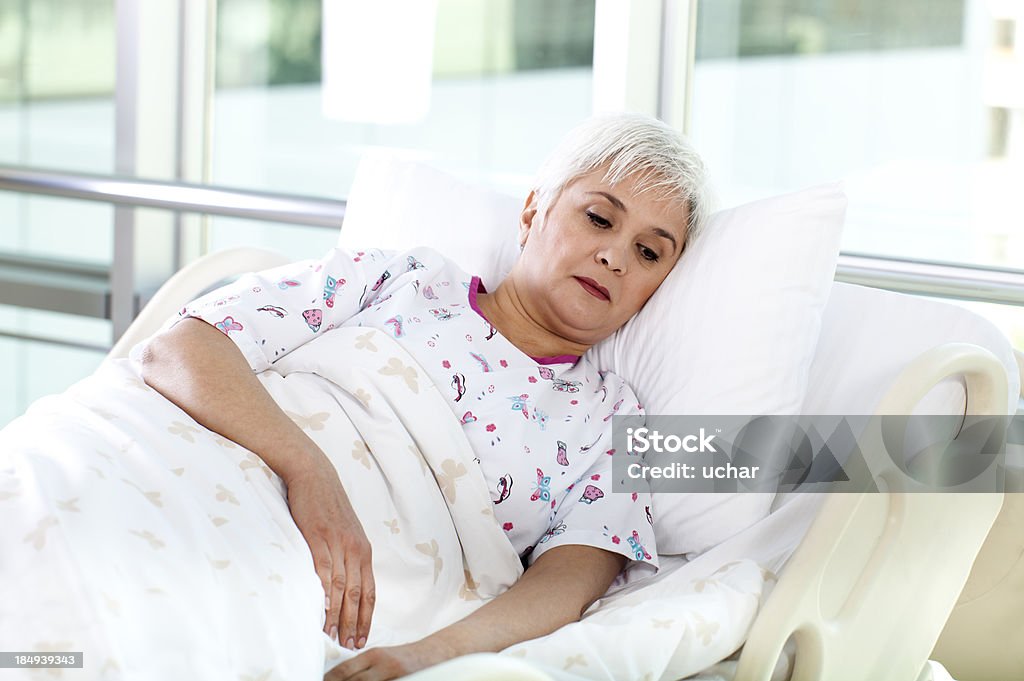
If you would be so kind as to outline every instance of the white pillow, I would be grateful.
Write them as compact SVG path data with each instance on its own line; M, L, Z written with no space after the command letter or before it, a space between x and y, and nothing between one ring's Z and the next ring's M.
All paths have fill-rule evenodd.
M349 249L374 247L386 250L404 250L418 246L429 246L457 263L465 270L480 277L486 288L491 292L510 270L519 252L517 224L526 197L515 198L484 187L470 184L428 165L382 153L366 155L358 167L348 199L338 245Z
M649 415L733 415L801 414L809 373L834 275L847 201L838 183L754 202L714 214L698 242L690 247L642 310L614 335L591 350L595 363L624 377L634 389ZM696 556L768 515L774 494L742 492L738 493L655 494L652 502L658 552Z
M798 414L803 402L811 364L837 260L846 202L841 186L837 182L715 213L701 239L688 248L675 268L641 312L610 338L591 349L588 356L599 368L613 371L629 382L649 414ZM483 187L471 185L420 163L374 155L361 162L350 196L338 245L402 249L418 245L432 246L472 273L477 273L491 291L510 269L518 253L517 224L524 197L513 199ZM697 555L763 518L770 510L772 494L654 494L655 529L659 553Z

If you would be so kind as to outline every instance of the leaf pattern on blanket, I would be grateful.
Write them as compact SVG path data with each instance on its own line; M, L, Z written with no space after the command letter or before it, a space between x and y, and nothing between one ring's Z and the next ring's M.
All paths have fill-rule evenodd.
M719 581L713 578L716 575L723 574L729 571L735 566L740 565L741 561L732 561L723 565L713 572L709 577L693 580L694 588L695 591L702 593L709 587L718 587Z
M675 620L670 618L664 620L655 618L651 618L651 623L653 628L659 628L670 629Z
M229 489L218 482L217 487L217 493L216 500L220 502L228 502L229 504L233 504L237 506L243 506L239 502L239 498L235 496Z
M122 481L123 482L134 488L138 491L154 505L161 508L164 506L160 498L160 492L154 491L150 492L146 492L133 481L123 478Z
M454 459L447 459L442 462L441 471L437 476L437 482L449 503L455 503L456 497L456 483L459 478L467 475L467 470L464 464L460 463L456 463Z
M373 398L367 391L362 388L358 388L354 394L354 397L363 405L364 409L368 407L369 401Z
M49 528L58 524L57 518L51 516L47 516L39 521L37 528L25 536L23 540L26 543L31 543L36 550L41 550L45 547L46 539L46 533Z
M77 508L78 497L74 497L76 498L69 499L65 501L57 500L57 503L59 510L71 512L81 512L81 509Z
M383 521L384 525L389 528L391 534L396 534L400 533L400 529L398 526L398 519L396 518L391 520Z
M710 587L718 587L718 581L710 578L701 578L696 580L692 580L693 585L696 592L702 593Z
M165 543L148 530L141 531L135 530L129 530L130 533L144 539L149 543L150 547L156 550L163 548Z
M237 447L236 443L222 436L215 435L213 439L216 444L224 448L228 449L232 449Z
M717 622L708 620L699 613L694 611L693 616L697 621L694 631L697 636L705 647L711 644L714 636L718 631L721 625Z
M324 424L330 416L328 412L319 412L308 415L302 415L291 411L285 410L286 415L302 429L304 430L319 431L324 429Z
M211 558L207 555L207 559L211 566L217 570L221 570L225 569L231 565L231 561L226 559L222 559L220 560Z
M174 435L177 435L189 443L195 443L195 438L193 437L193 433L200 434L200 430L194 427L176 420L168 426L167 431Z
M398 358L394 357L388 360L388 365L379 369L378 373L386 376L390 375L402 378L411 391L415 394L419 394L418 387L418 374L414 368L406 365Z
M247 452L245 460L240 462L239 466L243 471L254 468L260 469L264 474L268 480L272 480L273 475L272 472L266 464L257 455Z
M416 544L415 548L419 551L434 559L434 573L433 577L435 585L443 567L443 561L439 553L440 548L436 539L431 539L430 543L424 543Z
M588 666L588 663L582 654L578 654L571 656L567 656L562 670L568 670L577 665L584 667Z
M218 483L217 486L217 493L216 500L220 502L227 502L239 506L243 506L239 502L239 498L233 495L235 494L223 485Z
M369 459L369 450L364 441L360 440L353 441L352 457L359 462L369 470L371 466Z
M377 352L377 347L372 343L372 339L376 332L374 331L370 331L366 333L356 337L355 349L360 350L366 349L372 352Z

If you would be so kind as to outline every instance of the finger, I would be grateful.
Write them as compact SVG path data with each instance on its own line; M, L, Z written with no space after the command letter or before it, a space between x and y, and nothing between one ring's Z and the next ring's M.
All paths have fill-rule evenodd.
M340 632L338 642L349 649L355 649L355 639L357 631L357 622L362 594L361 570L358 561L349 559L346 563L346 576L339 629Z
M327 621L331 638L342 645L344 641L342 622L344 611L346 604L345 592L348 576L344 566L343 556L335 556L333 574L330 580L330 608L327 615Z
M323 542L315 541L310 544L313 557L315 570L321 583L325 597L324 608L327 615L325 619L324 629L325 633L329 633L331 622L337 619L336 614L334 620L330 617L333 601L331 587L331 581L333 560L327 546ZM341 610L339 605L335 610Z
M363 591L361 599L357 623L356 646L361 649L365 644L370 631L370 627L376 599L375 592L375 581L373 575L371 560L367 560L363 565L360 574L363 586Z

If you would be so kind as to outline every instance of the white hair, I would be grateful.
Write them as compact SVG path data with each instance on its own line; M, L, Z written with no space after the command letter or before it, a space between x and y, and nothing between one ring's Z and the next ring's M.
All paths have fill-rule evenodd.
M652 191L657 199L671 201L687 211L687 227L684 239L684 247L694 241L703 229L711 212L711 200L705 165L685 136L662 121L642 114L619 113L594 116L570 131L543 163L535 178L534 187L541 215L545 214L567 185L578 178L607 166L603 181L612 185L636 173L637 193Z

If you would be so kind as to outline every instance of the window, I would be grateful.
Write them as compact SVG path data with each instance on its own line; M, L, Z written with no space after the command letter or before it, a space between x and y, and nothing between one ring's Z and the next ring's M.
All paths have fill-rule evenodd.
M1018 188L1024 184L1024 54L1008 52L1004 17L990 13L990 4L976 0L908 0L904 2L831 0L726 1L700 3L691 131L706 157L725 206L830 180L844 180L850 201L843 251L1019 269L1024 261L1024 226Z

